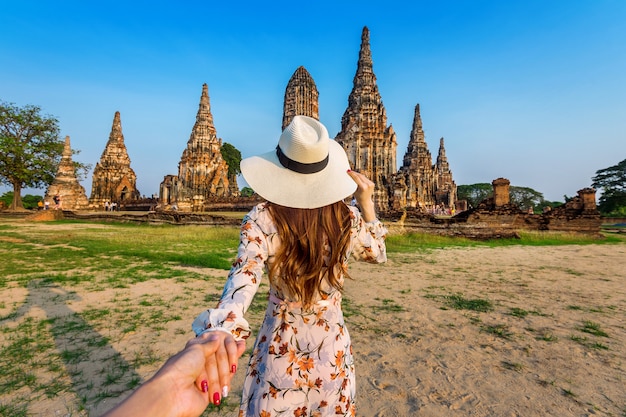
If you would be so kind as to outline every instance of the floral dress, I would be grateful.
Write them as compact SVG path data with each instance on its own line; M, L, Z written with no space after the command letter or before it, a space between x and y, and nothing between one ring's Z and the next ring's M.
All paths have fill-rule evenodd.
M274 416L318 417L325 416L354 416L356 412L355 401L355 376L351 342L341 309L342 293L327 285L311 308L303 309L300 303L291 301L285 290L271 281L268 306L251 356L244 383L239 416L269 417ZM205 331L221 330L229 332L238 340L249 338L251 332L244 315L258 289L263 274L281 243L271 216L263 203L253 208L243 219L237 258L231 270L218 306L201 313L191 325L197 335ZM349 207L351 219L351 242L344 263L352 255L353 259L375 263L386 261L385 235L387 231L378 220L365 223L356 207Z

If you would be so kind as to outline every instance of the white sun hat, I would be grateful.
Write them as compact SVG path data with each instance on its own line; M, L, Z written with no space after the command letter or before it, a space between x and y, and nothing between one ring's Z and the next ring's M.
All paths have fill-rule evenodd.
M241 172L248 185L259 195L270 202L287 207L309 209L322 207L345 199L356 191L357 185L347 172L350 168L345 150L335 141L330 139L326 127L314 118L297 115L281 134L278 145L274 151L243 159L240 164Z

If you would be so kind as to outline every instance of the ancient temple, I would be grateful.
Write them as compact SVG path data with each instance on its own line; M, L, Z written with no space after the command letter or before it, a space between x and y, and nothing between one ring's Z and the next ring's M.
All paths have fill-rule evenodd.
M140 198L140 194L136 187L136 174L130 166L131 162L125 145L121 122L120 112L118 110L114 116L111 132L107 143L99 161L94 168L91 195L89 199L89 206L93 208L104 208L106 203L116 203L120 208L126 203L136 200Z
M49 204L50 209L56 207L55 198L59 200L58 208L69 210L75 210L86 209L88 206L88 202L84 187L78 182L72 157L72 151L70 143L70 137L66 136L61 160L54 180L48 188L44 197L44 201Z
M313 79L307 70L301 65L293 74L288 83L285 91L282 126L283 131L289 124L295 115L304 115L319 120L319 94Z
M160 185L159 200L161 207L168 208L174 208L186 211L202 211L206 200L218 197L229 197L238 195L238 187L230 184L237 179L228 177L228 166L221 153L222 140L217 135L211 111L207 84L203 84L199 107L193 129L178 166L178 175L168 175Z
M403 160L403 164L398 171L394 179L391 208L396 210L407 207L417 208L421 211L434 211L437 206L441 208L453 208L456 198L456 188L445 152L444 139L440 139L439 152L435 164L432 163L432 157L425 139L419 105L418 103L415 108L413 123L409 142Z
M436 203L440 206L454 208L456 203L457 187L454 181L445 152L444 140L443 136L440 140L439 150L435 166L434 165L435 177L435 195Z
M359 56L356 73L353 80L353 88L348 99L348 106L342 118L342 128L335 138L345 149L352 168L368 176L376 185L374 200L376 208L381 211L388 211L393 187L393 177L397 169L396 164L396 158L397 146L396 135L391 125L387 126L387 115L376 81L376 77L373 71L373 63L369 40L369 28L363 27Z

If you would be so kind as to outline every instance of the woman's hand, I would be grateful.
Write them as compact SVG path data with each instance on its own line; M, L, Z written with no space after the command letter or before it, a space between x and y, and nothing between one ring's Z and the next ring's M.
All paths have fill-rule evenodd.
M230 389L230 383L237 368L237 362L239 358L243 353L245 349L245 341L238 342L228 333L221 331L214 331L204 333L188 342L184 351L196 347L217 342L217 347L214 354L208 356L205 360L203 369L198 369L194 379L197 386L202 390L208 392L209 396L209 401L216 405L220 404L222 398L227 396Z
M357 189L354 194L361 211L363 218L367 223L375 220L376 216L374 204L372 198L374 192L375 186L374 182L364 175L354 171L349 170L347 173L353 179L357 185Z
M231 334L220 331L206 333L189 341L182 351L168 359L152 378L142 385L119 405L104 415L108 417L121 417L143 415L149 415L155 417L175 416L179 417L200 416L210 403L218 405L229 389L231 380L236 370L238 360L245 349L245 343L235 341Z

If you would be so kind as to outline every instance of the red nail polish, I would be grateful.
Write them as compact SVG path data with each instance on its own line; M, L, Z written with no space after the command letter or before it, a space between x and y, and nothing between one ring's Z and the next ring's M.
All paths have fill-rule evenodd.
M235 374L234 373L236 372L237 368L237 367L234 363L231 367L231 373Z
M208 382L205 380L204 379L201 383L201 388L203 393L207 393L208 391Z
M213 401L214 405L220 405L220 394L217 392L216 391L213 395Z

